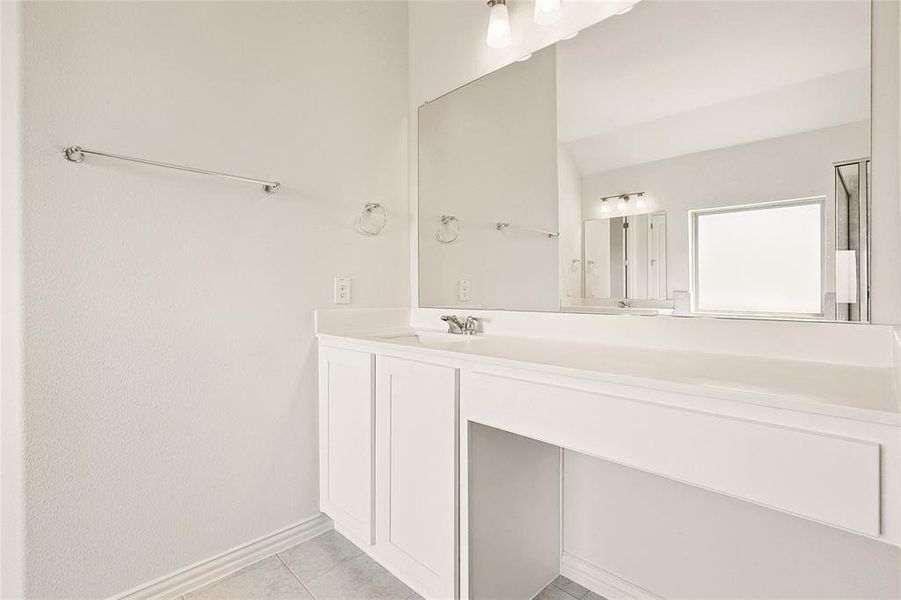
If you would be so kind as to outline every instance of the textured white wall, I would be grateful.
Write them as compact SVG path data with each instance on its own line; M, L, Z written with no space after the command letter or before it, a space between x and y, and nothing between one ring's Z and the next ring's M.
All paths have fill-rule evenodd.
M337 274L352 276L354 306L396 306L408 303L408 232L403 223L407 205L407 8L405 3L354 2L231 3L37 2L24 5L24 83L25 440L28 596L33 598L107 596L317 514L315 364L311 311L331 305L332 277ZM277 195L268 196L255 186L90 157L80 166L64 161L59 150L71 144L260 177L276 177L284 184ZM378 199L393 216L382 236L364 237L352 226L365 201Z
M872 109L871 216L871 263L870 294L872 322L882 324L901 324L901 273L897 267L901 258L901 193L899 161L899 92L901 57L899 45L899 15L901 4L894 0L874 0L872 16Z
M0 598L21 598L23 581L24 535L22 487L23 483L22 460L22 314L21 291L22 267L21 244L21 138L20 134L21 90L20 80L21 46L21 12L19 3L3 2L0 6L0 116L0 237L0 374L0 485Z

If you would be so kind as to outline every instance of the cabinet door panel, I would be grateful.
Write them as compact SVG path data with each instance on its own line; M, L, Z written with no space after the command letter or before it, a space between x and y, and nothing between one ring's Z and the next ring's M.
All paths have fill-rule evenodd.
M434 598L454 598L456 591L456 492L457 370L452 367L381 356L378 360L377 427L377 479L378 514L377 543L381 554L409 580L417 583Z
M320 349L319 397L320 401L320 509L363 541L373 543L373 482L374 476L373 435L374 424L373 417L373 355L365 352L324 347Z

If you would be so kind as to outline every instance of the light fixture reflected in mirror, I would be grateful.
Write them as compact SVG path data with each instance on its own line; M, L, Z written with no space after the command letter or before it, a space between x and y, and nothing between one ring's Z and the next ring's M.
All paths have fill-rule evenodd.
M487 28L486 42L489 47L496 48L505 48L511 43L512 37L506 0L489 0L488 5L490 8L488 30Z
M536 24L544 26L552 25L559 21L561 16L561 0L534 0L534 7L533 18Z
M620 211L626 210L634 199L635 208L643 209L648 205L645 197L646 192L629 192L600 198L601 203L600 212L605 213L610 210L609 200L616 200L616 208Z

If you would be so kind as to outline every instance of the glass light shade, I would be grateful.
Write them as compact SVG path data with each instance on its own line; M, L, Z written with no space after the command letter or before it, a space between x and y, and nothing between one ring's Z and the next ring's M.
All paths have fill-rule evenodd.
M536 23L543 26L553 25L561 18L561 0L535 0L533 18Z
M625 198L621 197L618 201L617 204L617 208L620 210L624 210L626 206L626 202Z
M605 213L609 212L610 208L608 203L606 199L601 201L600 211L601 213Z
M636 202L636 206L639 208L643 208L646 206L646 202L644 197L645 196L641 195L637 197Z
M490 9L488 29L486 38L486 42L489 47L496 48L506 48L511 42L512 38L508 10L505 4L496 3Z

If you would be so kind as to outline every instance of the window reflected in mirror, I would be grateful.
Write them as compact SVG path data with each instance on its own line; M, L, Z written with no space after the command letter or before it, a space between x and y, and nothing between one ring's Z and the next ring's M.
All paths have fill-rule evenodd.
M824 316L823 221L825 197L815 198L763 204L700 210L691 212L693 277L693 296L696 310L706 312L809 317Z

